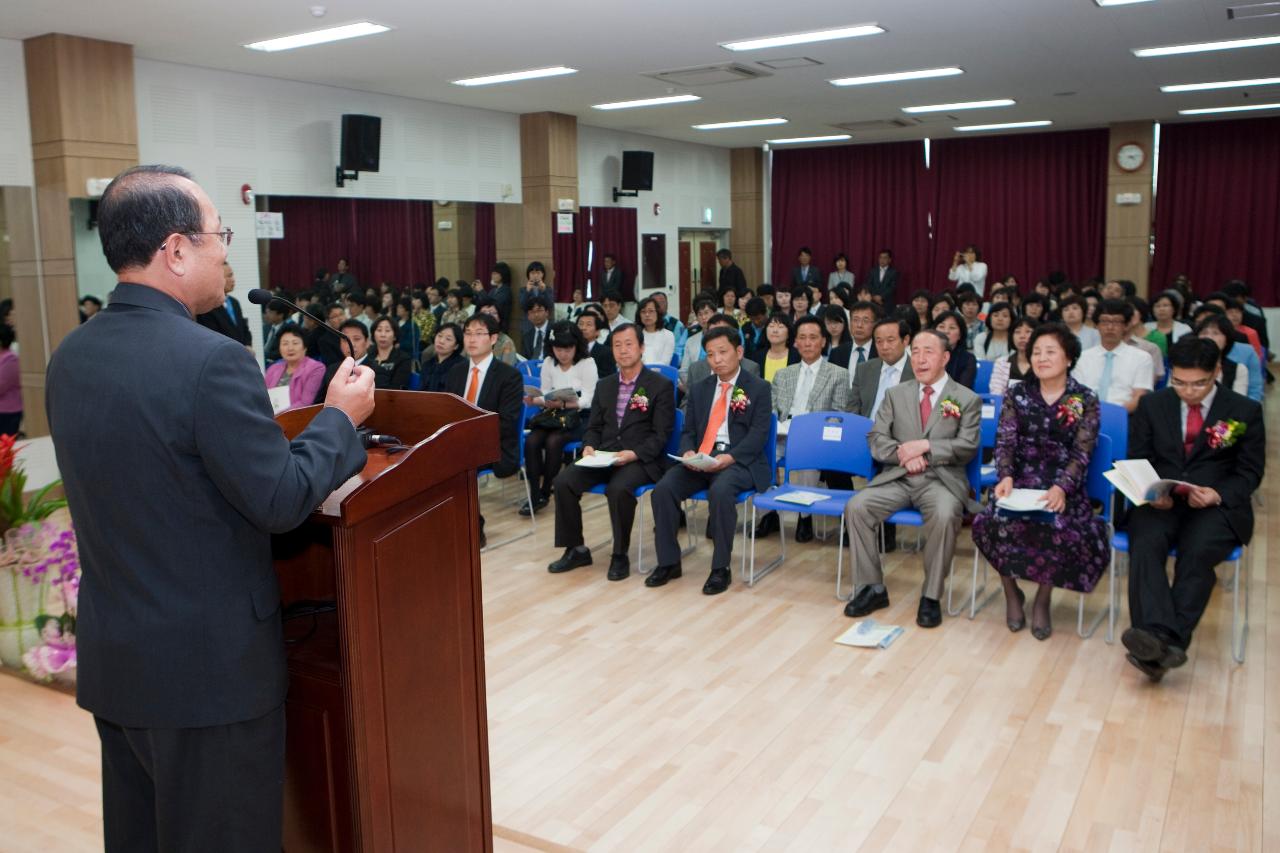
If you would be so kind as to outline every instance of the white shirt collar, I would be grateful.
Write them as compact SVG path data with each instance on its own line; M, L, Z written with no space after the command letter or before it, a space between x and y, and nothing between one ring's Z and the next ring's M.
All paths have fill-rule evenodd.
M1218 385L1216 381L1214 385L1200 404L1201 408L1201 414L1206 420L1207 427L1207 416L1218 391ZM1186 415L1189 411L1189 405L1179 399L1184 430L1185 426Z
M478 368L482 374L486 372L493 360L493 355L492 352L484 359L478 363L471 359L471 366L474 368Z
M904 370L910 356L908 352L904 350L904 352L898 362L892 364L885 362L884 367L885 370L890 369L897 370L900 376L903 370Z
M816 378L821 368L824 358L820 357L811 364L804 362L803 359L799 362L802 370L805 370L812 374Z
M736 386L741 373L741 369L739 369L728 382L732 386ZM721 380L720 377L713 372L712 375L714 377L717 384L717 393L719 389L719 385L725 380Z
M930 387L934 390L931 398L931 404L936 405L942 398L942 392L948 381L948 376L944 371L940 379L928 387ZM923 399L923 392L924 384L921 382L918 394L919 398Z

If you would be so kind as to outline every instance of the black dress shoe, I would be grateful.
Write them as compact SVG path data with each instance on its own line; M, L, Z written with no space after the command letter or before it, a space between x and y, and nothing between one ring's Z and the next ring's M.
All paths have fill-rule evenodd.
M626 579L630 573L630 568L629 557L626 555L613 554L611 558L607 574L608 581L620 581Z
M659 587L666 584L670 580L676 579L682 577L682 571L681 564L677 564L666 566L657 566L645 580L646 587Z
M1145 661L1138 658L1133 653L1128 653L1125 658L1129 663L1142 672L1153 682L1157 683L1161 681L1165 674L1166 670L1157 663L1149 661Z
M764 538L776 532L780 529L780 520L776 511L771 511L764 514L760 519L756 526L754 534L756 538Z
M487 546L487 542L486 535L482 529L479 533L479 546L481 550L485 549Z
M549 573L563 573L582 566L588 566L592 564L592 557L589 549L580 549L573 547L565 548L564 553L561 558L549 564L548 569Z
M940 603L938 600L922 597L919 604L916 622L921 628L931 628L939 626L942 620Z
M713 568L710 572L709 576L702 589L703 595L714 595L722 593L726 591L730 585L731 581L731 571L727 568Z
M811 542L814 538L813 523L812 516L805 516L798 519L795 535L795 541L799 543Z
M1168 645L1168 650L1164 656L1158 661L1159 666L1167 670L1177 668L1182 666L1187 662L1187 656L1185 650L1177 646L1172 645Z
M1156 634L1146 629L1135 627L1130 627L1123 632L1121 640L1123 645L1133 657L1140 661L1152 663L1158 663L1169 651L1168 645Z
M524 517L528 517L546 507L549 503L549 498L545 497L539 497L534 499L532 506L526 501L521 507L518 514Z
M849 617L859 617L867 615L877 610L887 608L890 604L886 589L878 592L874 591L871 585L866 585L847 603L844 609L844 614Z

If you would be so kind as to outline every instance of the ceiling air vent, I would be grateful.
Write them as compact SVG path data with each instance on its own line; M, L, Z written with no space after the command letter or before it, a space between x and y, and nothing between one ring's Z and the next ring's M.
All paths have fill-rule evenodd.
M771 76L767 71L735 63L727 63L690 68L655 72L644 75L678 87L686 87L690 88L724 83L755 79Z
M891 119L865 120L859 120L833 125L835 127L855 134L875 131L892 130L914 127L922 123L918 118L893 118Z
M758 64L767 68L774 70L779 70L804 67L810 67L822 65L819 61L806 57L796 57L792 58L783 58L758 61Z
M1227 20L1237 20L1280 16L1280 2L1263 2L1259 3L1227 7Z

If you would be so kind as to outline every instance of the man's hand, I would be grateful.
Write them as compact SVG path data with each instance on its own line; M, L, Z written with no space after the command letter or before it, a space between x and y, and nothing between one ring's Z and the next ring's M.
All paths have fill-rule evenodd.
M1159 510L1167 510L1172 508L1174 503L1173 499L1171 495L1167 495L1156 500L1149 501L1147 505Z
M717 472L726 469L734 464L734 458L729 453L723 453L715 456L716 466L712 471Z
M1203 486L1193 486L1190 491L1187 497L1188 505L1193 508L1198 509L1220 505L1222 502L1220 495L1215 489Z
M596 451L593 447L587 446L582 447L582 454L584 458L594 455Z
M353 358L347 357L339 366L327 390L324 406L338 408L348 416L354 425L358 426L365 421L374 410L374 374L371 368L362 365L357 367Z
M994 489L994 494L997 499L1002 499L1008 497L1011 493L1013 489L1013 477L1005 477L998 482Z
M904 467L909 475L917 475L922 473L927 469L928 465L927 460L922 456L917 456L907 461Z
M918 439L900 444L897 450L898 459L900 464L904 466L912 459L923 456L929 452L930 447L928 439Z
M618 452L614 464L616 466L622 466L637 461L638 457L634 451L628 450L623 450Z

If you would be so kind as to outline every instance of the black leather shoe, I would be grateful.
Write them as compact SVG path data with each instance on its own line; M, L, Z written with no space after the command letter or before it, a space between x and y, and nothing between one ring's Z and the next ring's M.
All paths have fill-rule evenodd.
M776 532L780 529L780 520L776 511L771 511L764 514L760 519L756 526L754 535L758 538L764 538Z
M813 524L812 516L806 516L799 519L797 525L795 536L796 542L801 543L809 542L814 539Z
M561 558L549 564L547 569L551 573L563 573L579 567L592 565L592 558L589 549L579 550L573 547L565 548L564 553Z
M1140 661L1152 663L1158 663L1169 651L1168 645L1154 633L1143 628L1131 627L1123 632L1121 640L1124 646L1133 657Z
M653 571L645 580L646 587L659 587L664 585L670 580L676 579L682 577L682 571L681 564L677 564L666 566L657 566Z
M916 622L921 628L933 628L939 626L942 620L940 603L938 600L922 597L919 604Z
M1177 668L1183 666L1187 660L1187 656L1185 650L1176 646L1168 645L1168 650L1164 656L1158 661L1159 666L1167 670Z
M847 603L844 609L844 614L849 617L859 617L867 615L877 610L889 607L890 602L887 594L887 590L878 592L874 591L871 585L866 585Z
M1133 653L1128 653L1125 658L1129 663L1142 672L1153 682L1157 683L1161 681L1165 674L1166 670L1157 663L1149 661L1145 661L1138 658Z
M608 581L620 581L626 579L630 573L630 568L629 557L626 555L613 554L611 558L607 574Z
M545 497L534 498L532 506L527 502L522 505L518 514L524 517L528 517L534 513L546 507L549 503L549 499Z
M714 595L722 593L726 591L730 585L731 581L731 571L727 568L713 568L710 572L709 576L702 589L703 595Z
M483 528L479 533L479 546L481 550L485 549L487 546L487 540Z

